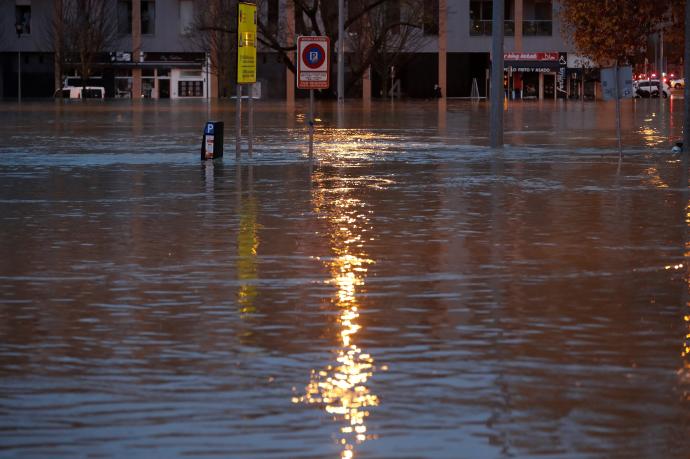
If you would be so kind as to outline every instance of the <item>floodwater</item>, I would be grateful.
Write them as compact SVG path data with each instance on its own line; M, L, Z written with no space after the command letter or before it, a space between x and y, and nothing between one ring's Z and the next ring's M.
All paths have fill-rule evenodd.
M613 103L517 103L506 106L505 149L487 149L487 105L461 101L392 103L318 104L315 158L306 155L305 104L256 103L254 156L234 162L234 105L163 102L25 103L0 105L0 457L35 458L113 457L278 458L686 458L690 453L689 199L687 163L669 148L681 131L683 99L643 100L623 103L623 159L618 158ZM207 118L225 120L225 159L200 163L201 127Z

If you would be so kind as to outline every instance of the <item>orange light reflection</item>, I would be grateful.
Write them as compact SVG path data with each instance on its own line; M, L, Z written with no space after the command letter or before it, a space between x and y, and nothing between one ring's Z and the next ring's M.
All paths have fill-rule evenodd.
M379 406L379 398L366 385L375 372L374 358L356 345L356 336L362 329L357 293L363 288L369 267L374 261L368 258L364 250L364 234L369 231L369 213L365 209L365 204L359 199L348 196L356 186L362 186L362 178L350 183L346 179L329 177L317 171L314 175L315 183L313 201L316 212L326 219L330 228L330 242L333 258L324 260L332 275L327 283L335 286L336 292L332 302L339 310L337 322L339 345L334 351L335 362L321 370L312 370L309 384L305 387L305 395L292 398L294 403L319 404L340 426L340 434L338 438L342 458L349 459L355 457L355 446L373 437L368 431L366 423L370 407Z
M686 332L681 351L681 357L683 360L682 366L678 371L678 375L680 384L685 387L684 396L685 400L690 401L690 393L687 388L690 387L690 241L686 240L684 249L685 251L684 255L685 259L686 270L685 274L686 278L685 293L686 305L685 303L686 312L683 318ZM684 219L689 231L690 229L690 202L686 206ZM684 265L681 264L671 267L675 269L680 269Z

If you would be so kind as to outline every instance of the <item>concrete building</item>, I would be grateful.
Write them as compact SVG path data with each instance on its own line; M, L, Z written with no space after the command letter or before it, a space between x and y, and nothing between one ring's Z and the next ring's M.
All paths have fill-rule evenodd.
M193 0L96 0L106 2L109 14L109 25L114 30L107 46L97 55L90 83L105 87L107 97L180 98L194 98L217 97L219 87L206 45L191 34L199 3ZM21 73L22 97L51 97L60 83L55 81L57 64L54 27L58 0L1 0L0 5L0 98L17 98ZM262 52L259 59L259 71L266 95L272 92L265 88L272 86L281 88L275 96L284 96L283 66L275 58L275 54ZM64 76L79 77L78 65L67 63L64 67ZM21 25L21 34L15 33L17 25ZM267 4L279 2L272 0Z
M433 36L409 64L398 72L401 76L404 93L413 96L423 97L428 95L434 84L439 83L446 97L470 97L474 85L480 96L487 96L489 81L493 0L427 0L428 8L438 11L439 20L436 28L431 27ZM582 65L590 63L576 55L572 46L564 39L559 18L557 2L550 0L505 0L505 38L504 42L505 82L510 98L545 99L579 97ZM405 82L415 82L407 88Z
M103 0L109 4L115 30L114 38L98 56L92 80L101 81L108 97L199 98L229 95L220 91L208 50L190 35L198 4L195 0ZM487 95L490 64L492 0L424 0L424 14L435 19L426 23L423 32L426 41L395 72L402 94L411 97L429 97L434 84L440 84L446 97L469 97L474 90L481 96ZM506 0L505 47L506 81L509 97L542 99L579 96L579 80L582 75L581 66L571 47L563 39L555 0ZM23 97L50 97L56 86L56 58L53 28L55 0L2 0L0 4L0 98L17 98L21 59L21 85ZM294 78L275 53L259 48L258 73L264 97L291 99L294 95ZM294 30L292 0L267 0L260 3L260 13L266 22L287 30ZM372 74L351 97L370 94L380 95L382 77ZM66 74L78 76L76 66L67 66ZM21 26L21 35L15 33L17 23Z

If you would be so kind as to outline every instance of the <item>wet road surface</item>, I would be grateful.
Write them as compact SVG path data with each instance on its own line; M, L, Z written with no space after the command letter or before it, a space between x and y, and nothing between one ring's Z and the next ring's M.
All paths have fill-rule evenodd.
M688 305L689 203L687 163L669 151L682 126L682 101L640 101L623 104L624 158L619 163L612 106L604 104L511 104L506 111L506 149L487 149L487 105L461 102L374 103L370 110L353 101L340 111L330 103L319 104L315 161L307 161L303 104L290 111L280 104L257 103L255 157L234 162L233 103L208 106L198 103L151 102L133 110L128 103L57 104L41 102L3 105L0 119L0 457L476 458L533 457L687 457L690 446L690 309ZM226 121L225 159L199 163L201 129L208 117Z

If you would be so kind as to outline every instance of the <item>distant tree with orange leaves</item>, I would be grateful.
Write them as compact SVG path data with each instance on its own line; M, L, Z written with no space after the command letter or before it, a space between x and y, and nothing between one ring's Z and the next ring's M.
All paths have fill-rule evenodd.
M677 0L655 0L642 2L637 0L561 0L561 17L564 31L580 53L592 59L601 65L626 64L634 64L642 61L646 53L649 36L669 27L673 23L674 11L681 2Z

